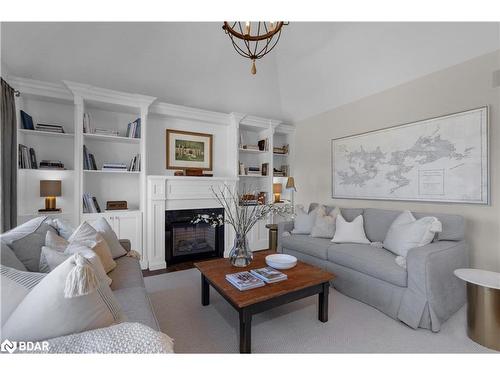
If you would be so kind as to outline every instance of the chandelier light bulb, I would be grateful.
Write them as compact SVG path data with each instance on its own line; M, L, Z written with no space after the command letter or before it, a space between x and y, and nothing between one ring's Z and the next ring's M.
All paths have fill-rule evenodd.
M246 21L245 26L245 35L250 35L251 24L250 21Z

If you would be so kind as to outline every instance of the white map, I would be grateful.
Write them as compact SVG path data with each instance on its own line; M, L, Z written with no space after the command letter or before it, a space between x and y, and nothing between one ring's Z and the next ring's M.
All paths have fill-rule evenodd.
M353 136L332 140L333 174L333 198L383 199L475 203L488 204L488 167L487 106L483 108Z

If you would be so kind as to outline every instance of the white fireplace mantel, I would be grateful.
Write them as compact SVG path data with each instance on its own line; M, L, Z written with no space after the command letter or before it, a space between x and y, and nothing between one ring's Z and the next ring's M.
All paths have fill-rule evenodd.
M211 188L217 189L225 185L233 189L238 181L238 177L204 177L152 175L147 177L147 240L146 244L147 248L149 267L150 270L154 270L166 268L165 253L165 211L170 210L174 210L204 208L213 208L220 207L220 205L212 194ZM225 230L225 253L231 247L234 236L230 227L226 225Z

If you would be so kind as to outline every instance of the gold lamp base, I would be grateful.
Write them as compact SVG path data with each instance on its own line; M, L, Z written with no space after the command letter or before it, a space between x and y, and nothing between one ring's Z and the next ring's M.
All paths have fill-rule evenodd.
M58 208L56 208L56 197L54 196L50 196L52 197L46 197L45 200L45 207L44 209L40 209L37 211L42 212L59 212L62 210Z

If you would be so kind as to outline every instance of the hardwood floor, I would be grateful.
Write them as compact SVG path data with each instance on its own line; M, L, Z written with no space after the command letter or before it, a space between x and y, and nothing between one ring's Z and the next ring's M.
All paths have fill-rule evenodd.
M166 269L154 270L155 271L147 270L143 270L143 276L145 277L159 275L161 274L174 272L194 268L194 263L197 261L188 261L184 262L168 266Z

